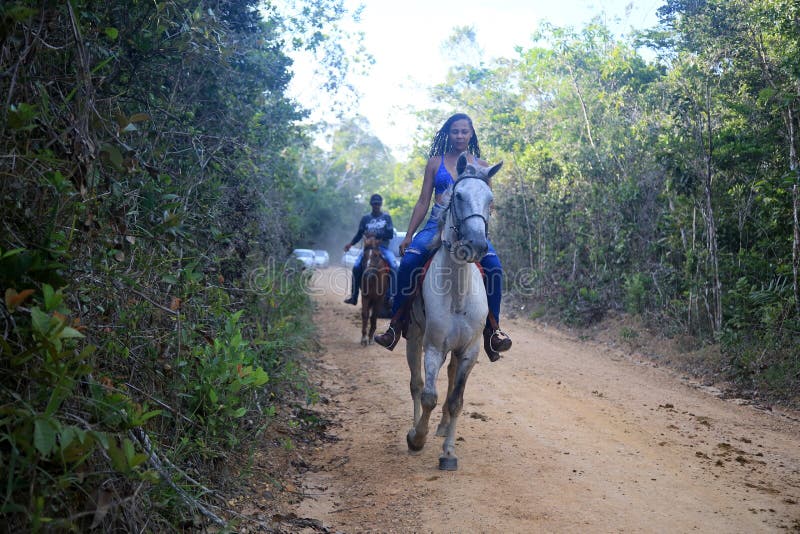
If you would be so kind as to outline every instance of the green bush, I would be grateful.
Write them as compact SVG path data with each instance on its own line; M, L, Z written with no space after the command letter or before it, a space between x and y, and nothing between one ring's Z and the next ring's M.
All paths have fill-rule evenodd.
M646 308L649 279L645 273L635 273L630 275L624 275L624 304L626 312L633 314L640 314L644 312Z
M307 389L302 372L293 360L304 345L309 304L304 277L279 267L299 229L285 223L298 181L297 157L307 140L295 122L303 115L285 95L290 59L280 51L279 18L263 20L254 0L225 3L224 10L197 0L169 2L40 2L20 0L0 4L0 67L15 76L0 77L0 91L7 106L0 111L0 225L0 358L0 520L9 531L70 530L179 531L203 506L199 484L216 476L215 462L270 421L283 388ZM282 282L279 291L250 287L248 274L274 260L269 277Z
M82 327L65 305L63 291L44 284L41 292L28 290L19 292L9 287L5 293L5 308L15 327L15 342L0 340L2 360L0 365L0 483L5 490L4 502L0 511L12 527L37 530L47 526L69 527L68 512L78 506L85 488L99 485L110 476L98 467L105 463L121 476L143 481L152 481L157 477L143 465L149 457L138 450L126 434L130 429L144 427L149 420L159 415L161 410L150 410L123 392L109 387L96 377L96 346L83 342ZM24 305L29 298L34 306Z

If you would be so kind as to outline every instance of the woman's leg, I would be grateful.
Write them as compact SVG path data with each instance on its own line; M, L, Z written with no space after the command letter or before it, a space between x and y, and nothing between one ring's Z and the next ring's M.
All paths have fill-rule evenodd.
M497 361L500 357L499 353L509 350L512 344L511 339L499 329L500 308L502 297L503 271L502 266L494 248L490 242L488 254L480 261L483 269L489 312L484 330L484 347L491 362Z
M430 256L430 252L427 247L431 240L425 238L429 237L424 235L422 231L414 239L405 254L401 259L397 274L397 283L395 289L392 310L393 318L401 310L406 302L414 293L416 288L416 284L426 262Z
M488 254L480 261L484 276L484 283L486 288L489 311L493 316L495 320L499 323L500 311L502 297L503 271L499 258L490 243ZM488 317L486 326L491 326Z
M401 260L398 270L392 305L392 317L387 331L374 337L375 341L382 346L392 350L398 342L407 319L407 304L410 298L414 295L420 274L432 252L427 248L436 233L436 226L429 224L415 236Z

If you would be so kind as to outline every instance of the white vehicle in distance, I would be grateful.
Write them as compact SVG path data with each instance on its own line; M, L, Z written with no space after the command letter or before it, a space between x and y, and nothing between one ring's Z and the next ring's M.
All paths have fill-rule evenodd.
M341 260L341 265L348 268L352 268L356 260L361 253L363 249L354 246L342 255Z
M302 264L305 269L311 269L315 267L315 254L313 250L309 249L294 249L292 252L292 256L296 259Z
M330 258L328 252L324 250L314 250L314 262L316 267L321 268L325 268L329 266L330 262Z
M399 266L400 261L401 257L400 255L399 246L407 234L407 232L395 232L395 237L393 237L389 244L389 249L394 253L397 260L397 266Z

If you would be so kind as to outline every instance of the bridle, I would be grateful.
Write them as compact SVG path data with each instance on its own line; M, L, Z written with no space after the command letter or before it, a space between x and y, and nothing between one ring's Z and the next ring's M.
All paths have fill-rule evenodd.
M378 245L365 246L364 253L366 261L364 266L365 270L374 269L380 271L388 268L388 264L382 254ZM376 258L372 257L376 254Z
M461 242L463 238L461 226L466 220L475 217L482 219L484 223L485 233L485 237L488 241L489 236L488 225L488 220L483 214L475 212L460 218L455 200L456 196L456 187L463 181L470 179L476 179L486 183L486 181L478 176L469 175L459 176L452 186L450 200L447 207L445 208L445 212L449 210L452 213L453 223L450 227L454 232L456 236L456 243ZM452 252L453 243L449 241L442 239L442 245Z

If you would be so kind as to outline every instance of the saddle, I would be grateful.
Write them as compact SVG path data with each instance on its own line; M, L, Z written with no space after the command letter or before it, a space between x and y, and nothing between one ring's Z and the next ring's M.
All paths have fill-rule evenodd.
M418 298L421 299L422 304L421 308L424 318L425 309L424 304L424 300L421 289L426 275L434 258L435 254L440 247L435 247L432 251L431 255L424 265L418 276L418 280L415 286L414 291L410 297L406 301L407 310L410 311L414 301ZM404 320L402 328L402 336L407 339L407 333L409 324L409 320ZM482 277L485 277L484 269L480 263L475 263ZM493 317L491 313L489 313L491 323L496 325L496 321Z

